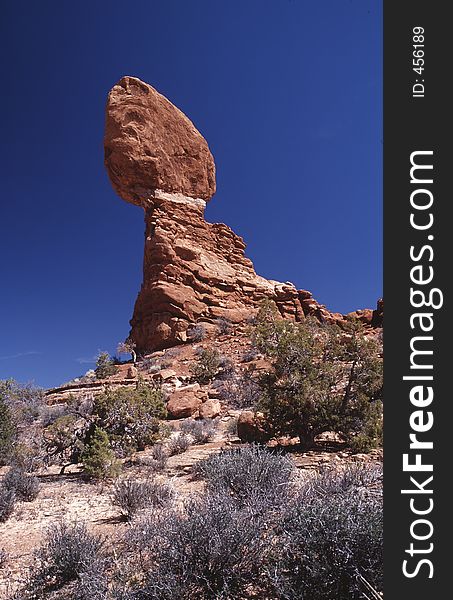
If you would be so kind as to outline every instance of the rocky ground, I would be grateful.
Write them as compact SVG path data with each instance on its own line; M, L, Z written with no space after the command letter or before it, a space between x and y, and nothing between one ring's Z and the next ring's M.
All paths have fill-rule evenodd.
M34 552L39 546L49 526L61 520L86 523L89 529L100 534L113 542L123 534L128 525L121 519L118 509L111 503L112 482L95 483L84 479L78 466L72 466L62 476L56 466L39 472L40 490L38 497L31 503L18 502L14 512L6 523L0 524L0 545L7 554L7 560L0 572L0 598L6 598L25 581L28 570L33 567ZM157 477L171 483L176 493L176 501L197 493L203 484L192 476L193 464L224 448L235 447L241 443L238 438L228 433L228 424L238 416L239 411L229 411L219 422L215 437L211 442L201 445L194 445L182 454L170 457L166 469ZM293 451L292 456L301 473L324 466L344 464L353 461L380 461L382 457L379 450L367 455L353 455L326 441L319 449L303 453ZM136 454L124 469L123 475L144 480L150 474L145 462L150 456L150 449ZM2 477L6 471L6 467L0 471Z
M258 372L267 368L268 364L264 357L252 351L248 325L238 325L226 334L219 333L218 327L205 325L204 339L150 354L133 366L131 362L118 365L116 374L104 380L99 380L91 375L80 377L65 385L48 391L47 400L53 409L65 404L70 395L83 396L99 393L107 388L135 386L140 379L157 382L161 385L168 399L169 419L167 423L175 434L185 420L201 417L217 419L216 433L210 442L202 445L192 445L184 453L169 457L166 469L156 477L171 483L179 500L198 492L203 484L192 477L193 465L221 448L234 447L243 443L236 435L232 426L245 411L240 408L233 408L221 393L221 389L230 386L248 370ZM34 552L39 546L48 527L62 519L86 523L89 529L99 533L112 542L123 534L128 525L121 519L118 509L111 504L112 482L99 483L88 481L83 477L79 466L73 465L60 475L60 467L54 466L39 471L40 489L38 497L32 502L18 502L12 515L6 523L0 523L0 548L5 551L7 559L0 571L0 598L6 598L23 583L29 569L33 566ZM368 455L352 454L345 450L333 435L325 435L315 450L301 453L294 440L274 440L271 444L291 453L301 473L327 465L341 465L351 461L381 461L381 453L376 451ZM219 388L218 381L201 385L193 383L191 368L202 351L215 348L230 366ZM123 475L141 480L151 475L146 464L151 455L151 448L133 455L123 466ZM5 467L0 470L0 478L8 471Z

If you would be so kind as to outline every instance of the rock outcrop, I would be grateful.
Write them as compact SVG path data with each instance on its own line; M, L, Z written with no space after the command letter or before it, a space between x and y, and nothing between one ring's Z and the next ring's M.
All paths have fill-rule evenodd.
M224 224L206 222L204 215L205 206L215 192L215 165L206 141L186 116L151 86L133 77L124 77L110 92L106 108L105 147L105 164L114 189L125 201L141 206L145 213L145 244L142 286L135 304L130 335L140 353L164 348L186 341L188 329L196 322L212 322L221 317L236 323L243 322L255 314L261 300L267 298L274 300L283 317L299 321L312 314L321 320L343 320L343 315L333 314L314 300L310 292L296 289L294 285L265 279L255 274L252 262L244 255L245 245L244 240Z
M262 443L269 441L271 435L266 430L266 422L263 414L248 410L240 413L237 423L237 434L241 441L251 443L255 442Z

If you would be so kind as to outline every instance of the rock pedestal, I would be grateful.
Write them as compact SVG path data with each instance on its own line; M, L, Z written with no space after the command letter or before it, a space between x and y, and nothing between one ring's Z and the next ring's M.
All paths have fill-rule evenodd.
M204 208L215 192L215 164L206 141L187 117L154 88L134 77L124 77L109 93L106 111L105 145L105 164L114 189L126 201L144 208L145 217L145 242L142 286L135 304L130 336L139 353L161 349L186 341L188 327L199 321L212 322L221 317L237 324L256 314L261 300L268 298L274 301L283 317L299 321L312 314L321 320L342 320L342 315L332 314L314 300L309 292L296 289L294 285L265 279L255 273L252 262L245 256L245 241L224 224L205 222Z

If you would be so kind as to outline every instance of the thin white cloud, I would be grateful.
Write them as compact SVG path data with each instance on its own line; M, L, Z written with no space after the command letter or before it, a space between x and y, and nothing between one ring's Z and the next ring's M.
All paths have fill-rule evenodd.
M0 356L0 360L8 360L20 358L33 355L38 355L42 354L41 352L33 351L28 351L24 352L20 352L12 355Z
M86 358L87 357L83 357L75 359L79 364L92 364L96 363L96 357Z

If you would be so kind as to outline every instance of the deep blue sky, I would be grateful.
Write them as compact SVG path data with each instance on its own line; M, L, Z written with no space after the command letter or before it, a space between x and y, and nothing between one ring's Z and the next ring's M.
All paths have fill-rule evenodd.
M107 92L124 75L134 75L150 83L184 111L206 137L216 160L218 192L207 208L207 220L225 222L248 242L247 252L259 274L307 289L332 310L346 312L362 307L373 307L381 293L382 107L382 22L381 0L151 0L76 2L57 0L17 1L3 2L0 34L2 73L0 296L0 378L11 377L45 386L56 385L86 371L100 348L114 353L117 343L128 335L133 306L142 279L143 217L140 209L124 203L114 194L103 167L103 115Z

